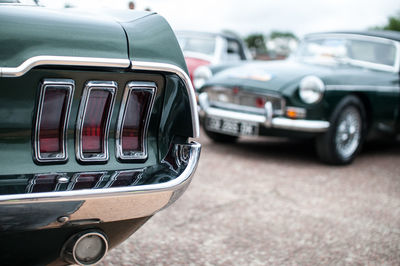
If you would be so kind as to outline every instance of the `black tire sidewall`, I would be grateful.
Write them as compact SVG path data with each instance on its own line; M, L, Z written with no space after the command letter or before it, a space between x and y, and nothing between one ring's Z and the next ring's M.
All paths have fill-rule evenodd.
M342 99L336 107L332 113L330 120L331 125L328 131L317 139L317 149L318 153L323 161L334 164L342 165L351 163L360 151L362 147L366 134L367 129L367 125L366 112L363 104L358 97L353 95L349 95ZM341 115L348 107L354 107L359 113L361 120L361 128L359 144L353 154L348 157L344 158L338 153L335 142L337 129Z

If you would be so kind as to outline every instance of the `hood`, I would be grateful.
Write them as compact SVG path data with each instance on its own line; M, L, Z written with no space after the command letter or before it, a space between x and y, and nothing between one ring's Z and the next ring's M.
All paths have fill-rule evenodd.
M282 91L289 85L307 75L324 75L333 71L331 67L307 64L291 60L285 60L281 61L254 61L235 67L224 70L218 73L211 79L207 82L206 86L211 84L229 86L236 86L273 91Z
M126 35L122 27L113 17L102 15L98 13L94 15L83 13L73 9L52 9L36 6L2 6L0 10L0 48L0 67L16 67L31 57L44 55L59 56L93 57L104 58L128 59L128 51ZM146 15L142 12L131 12L131 19L137 19Z

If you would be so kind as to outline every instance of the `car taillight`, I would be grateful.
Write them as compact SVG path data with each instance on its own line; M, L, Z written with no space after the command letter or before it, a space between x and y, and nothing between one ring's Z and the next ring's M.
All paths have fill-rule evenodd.
M74 81L67 79L47 79L42 82L40 90L40 94L36 116L34 143L34 153L35 161L40 162L64 162L68 159L66 143L68 120L74 88Z
M117 84L111 81L91 81L86 84L83 94L78 117L76 135L77 157L81 162L92 161L104 162L108 160L108 137L109 127L114 101Z
M140 180L142 176L143 170L144 169L139 169L141 170L137 170L121 171L119 172L112 177L106 186L107 187L115 187L132 186L136 185Z
M126 86L122 102L118 121L118 125L116 135L116 151L118 159L123 160L134 160L136 159L143 160L147 158L147 145L146 140L148 127L151 113L157 88L155 83L151 82L130 82Z
M255 106L258 108L263 108L265 107L266 99L262 97L257 97L255 100Z
M106 173L102 172L94 172L92 173L82 173L74 175L68 187L68 190L74 190L85 189L98 188L101 184Z
M48 192L57 191L61 185L66 183L70 180L63 174L41 174L34 176L30 181L27 187L27 193L44 192Z

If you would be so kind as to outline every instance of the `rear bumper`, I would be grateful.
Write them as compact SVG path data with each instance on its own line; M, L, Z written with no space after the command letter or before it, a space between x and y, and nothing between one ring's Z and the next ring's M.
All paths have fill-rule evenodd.
M132 219L150 216L174 202L184 191L190 183L198 163L201 147L199 143L193 142L189 144L180 145L185 151L185 155L181 162L185 167L182 173L176 178L164 183L148 185L113 188L56 192L4 195L0 196L0 231L25 230L34 230L48 228L55 228L67 225L104 222L109 222Z
M200 116L211 116L231 119L256 123L263 127L280 129L313 133L319 133L327 131L331 125L328 121L316 120L292 119L281 117L274 117L267 115L261 115L235 111L225 110L209 106L207 98L207 95L204 93L199 95L200 111L199 109Z

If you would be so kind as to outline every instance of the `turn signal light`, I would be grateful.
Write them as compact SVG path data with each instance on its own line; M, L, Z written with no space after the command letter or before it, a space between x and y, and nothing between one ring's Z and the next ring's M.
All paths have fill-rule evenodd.
M116 135L116 149L117 157L122 160L131 160L140 159L142 160L147 158L147 145L146 141L151 111L154 103L155 94L157 89L155 83L151 82L130 82L126 86L122 102L118 121L118 125Z
M114 101L114 97L117 87L117 83L110 81L90 81L86 86L83 93L77 124L76 138L77 144L77 159L84 162L89 161L93 161L104 162L108 160L108 139L109 127Z
M286 116L293 119L305 118L306 114L306 110L302 108L292 107L287 107L286 110Z
M47 79L42 82L36 117L34 143L34 157L37 162L63 162L67 160L66 140L68 120L71 104L72 96L74 88L74 80L56 79Z

